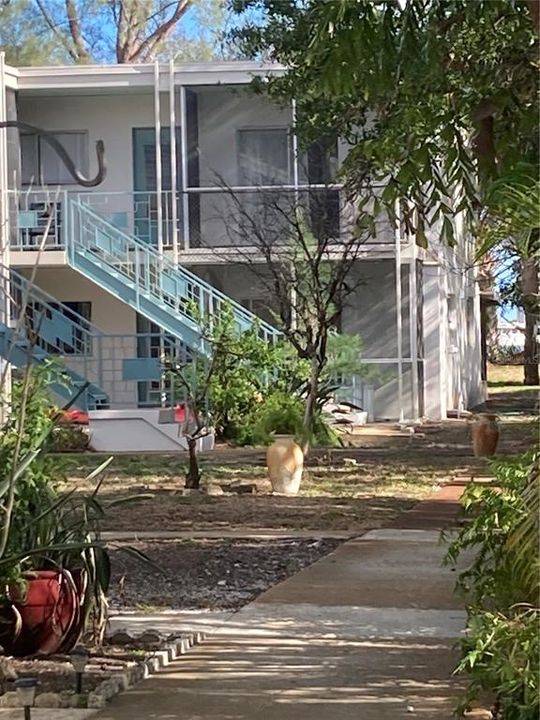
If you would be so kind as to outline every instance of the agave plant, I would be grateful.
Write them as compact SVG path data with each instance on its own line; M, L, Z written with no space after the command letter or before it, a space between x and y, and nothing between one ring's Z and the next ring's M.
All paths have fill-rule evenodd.
M93 492L85 494L75 492L61 493L57 484L63 477L62 461L46 456L50 438L56 423L77 396L60 411L51 416L46 387L50 383L52 368L42 368L27 368L22 380L14 385L10 417L4 426L0 442L0 513L2 521L0 528L0 602L11 607L14 600L23 598L28 580L32 573L51 570L59 572L73 588L78 598L77 611L80 615L72 642L77 639L79 629L86 628L98 644L102 641L107 619L107 594L110 578L110 563L108 551L100 536L101 521L111 508L129 500L123 499L102 503L97 499L106 470L112 461L112 456L97 467L86 479L96 483ZM150 562L143 554L131 547L120 547L124 551Z

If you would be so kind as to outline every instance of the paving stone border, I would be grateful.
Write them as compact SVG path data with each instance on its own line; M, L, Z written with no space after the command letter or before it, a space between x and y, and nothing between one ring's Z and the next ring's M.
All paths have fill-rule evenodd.
M119 671L114 658L102 658L105 665L109 659L111 666L111 677L104 680L91 692L78 695L70 691L37 693L33 707L50 709L65 708L101 709L116 695L127 690L168 665L172 661L187 653L191 647L200 643L206 638L203 632L184 633L166 637L155 630L147 630L139 635L132 635L123 631L116 632L109 639L110 643L116 645L139 645L143 651L148 644L160 644L159 649L149 651L152 655L139 662L133 661ZM0 708L22 708L16 691L9 691L0 696Z

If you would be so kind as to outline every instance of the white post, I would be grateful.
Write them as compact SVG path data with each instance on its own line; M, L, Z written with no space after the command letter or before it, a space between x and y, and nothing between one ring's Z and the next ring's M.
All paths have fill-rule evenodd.
M402 293L401 270L401 246L400 223L400 215L399 200L396 203L396 215L394 232L395 238L395 272L396 294L396 321L397 343L398 377L398 393L399 417L400 424L404 421L403 392L403 353L402 330Z
M155 128L155 143L156 181L156 199L157 221L157 229L158 251L161 255L163 251L162 203L162 173L161 150L161 129L160 106L160 71L159 62L154 62L154 106Z
M481 337L482 333L481 312L481 298L479 280L478 264L476 262L473 267L474 299L474 320L475 342L474 368L475 386L477 390L475 403L484 402L487 400L487 381L484 382L482 376L482 346Z
M6 267L9 265L9 243L8 220L9 216L8 207L8 160L7 129L3 128L0 132L0 263ZM5 53L0 51L0 121L7 121L7 116L6 81L5 74ZM0 305L0 314L5 308L3 301ZM0 320L4 319L0 315Z
M442 265L446 259L441 257L441 250L439 247L438 252L438 260L439 262L438 269L439 301L440 315L440 389L441 419L447 419L448 401L448 364L447 360L448 340L448 304L447 271Z
M298 139L296 131L296 122L297 118L296 109L296 102L293 98L291 103L292 117L292 139L293 161L293 180L295 201L294 205L297 212L299 203L299 179L298 156ZM297 297L295 285L293 284L290 289L291 303L291 328L295 330L297 323L297 318L296 309ZM294 278L294 268L291 268L291 273Z
M458 403L457 416L460 418L465 408L463 385L463 379L462 366L465 360L466 342L464 336L464 327L466 327L464 320L464 307L466 307L466 294L463 280L460 276L457 295L456 293L457 303L456 321L457 323L457 345L458 349L457 360L458 390Z
M293 160L293 183L295 190L296 196L298 199L299 179L298 154L298 139L296 131L297 115L297 109L296 100L292 99L291 107L292 111L292 131L293 129L292 138Z
M419 403L419 394L418 355L418 339L417 326L418 322L417 293L416 249L416 245L415 238L411 236L410 241L412 245L411 258L409 266L409 311L410 333L410 343L412 366L412 401L413 419L418 419L420 414Z
M183 245L184 249L189 249L190 245L189 230L189 196L187 192L188 182L188 153L187 130L187 118L186 95L185 86L180 86L180 111L181 133L181 159L182 175L181 179L182 201L183 240Z
M171 167L171 205L172 229L173 261L176 266L178 263L178 239L177 224L178 220L177 215L177 157L176 134L176 114L175 85L174 81L175 77L174 62L171 58L169 65L169 98L170 120L170 145Z
M0 322L9 326L10 316L10 306L9 267L10 262L9 233L8 180L7 129L1 129L0 134L0 262L1 266L0 273ZM0 387L0 426L5 423L11 392L11 376L9 365L6 360L0 358ZM7 109L5 71L5 54L0 51L0 121L7 121Z

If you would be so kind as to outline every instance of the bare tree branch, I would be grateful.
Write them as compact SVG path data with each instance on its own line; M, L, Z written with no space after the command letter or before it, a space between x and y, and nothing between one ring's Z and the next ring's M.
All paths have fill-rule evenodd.
M65 0L66 11L70 33L77 53L77 61L85 63L90 62L90 56L83 39L77 9L73 0Z
M221 190L230 202L227 217L223 217L223 203L218 202L217 212L242 265L246 266L262 286L271 291L269 302L281 320L283 334L295 349L299 357L310 362L311 370L305 400L304 431L311 428L316 406L320 378L328 360L328 342L349 298L361 282L360 278L352 276L355 265L371 232L354 227L343 228L344 213L336 214L336 190L318 186L299 192L277 189L273 190L253 188L254 202L244 193L235 191L222 182Z
M147 60L151 59L152 55L159 45L165 41L172 32L176 25L191 6L191 0L179 0L175 4L175 9L170 18L162 23L148 36L133 49L128 58L124 59L123 62L135 62L139 60Z
M47 10L42 0L35 0L36 3L46 23L54 34L59 40L72 59L76 62L78 62L79 58L77 53L70 44L62 31L60 30Z

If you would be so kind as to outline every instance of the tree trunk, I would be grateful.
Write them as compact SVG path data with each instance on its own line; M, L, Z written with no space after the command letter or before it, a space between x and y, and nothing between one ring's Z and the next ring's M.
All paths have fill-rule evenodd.
M539 361L538 344L536 338L536 322L538 318L538 292L539 288L538 277L538 267L534 259L522 260L521 279L523 296L524 300L525 322L524 363L524 379L523 381L525 385L540 385L539 370Z
M317 359L313 359L312 362L308 393L306 399L303 422L303 434L301 448L306 457L310 447L310 441L313 429L313 420L314 418L318 393L319 377L320 371Z
M538 358L538 344L536 340L536 317L531 313L525 311L525 332L524 355L524 379L523 381L524 385L540 385Z
M187 440L189 457L189 462L188 471L186 474L185 489L199 489L201 477L198 461L197 448L197 439L193 438L188 438Z

